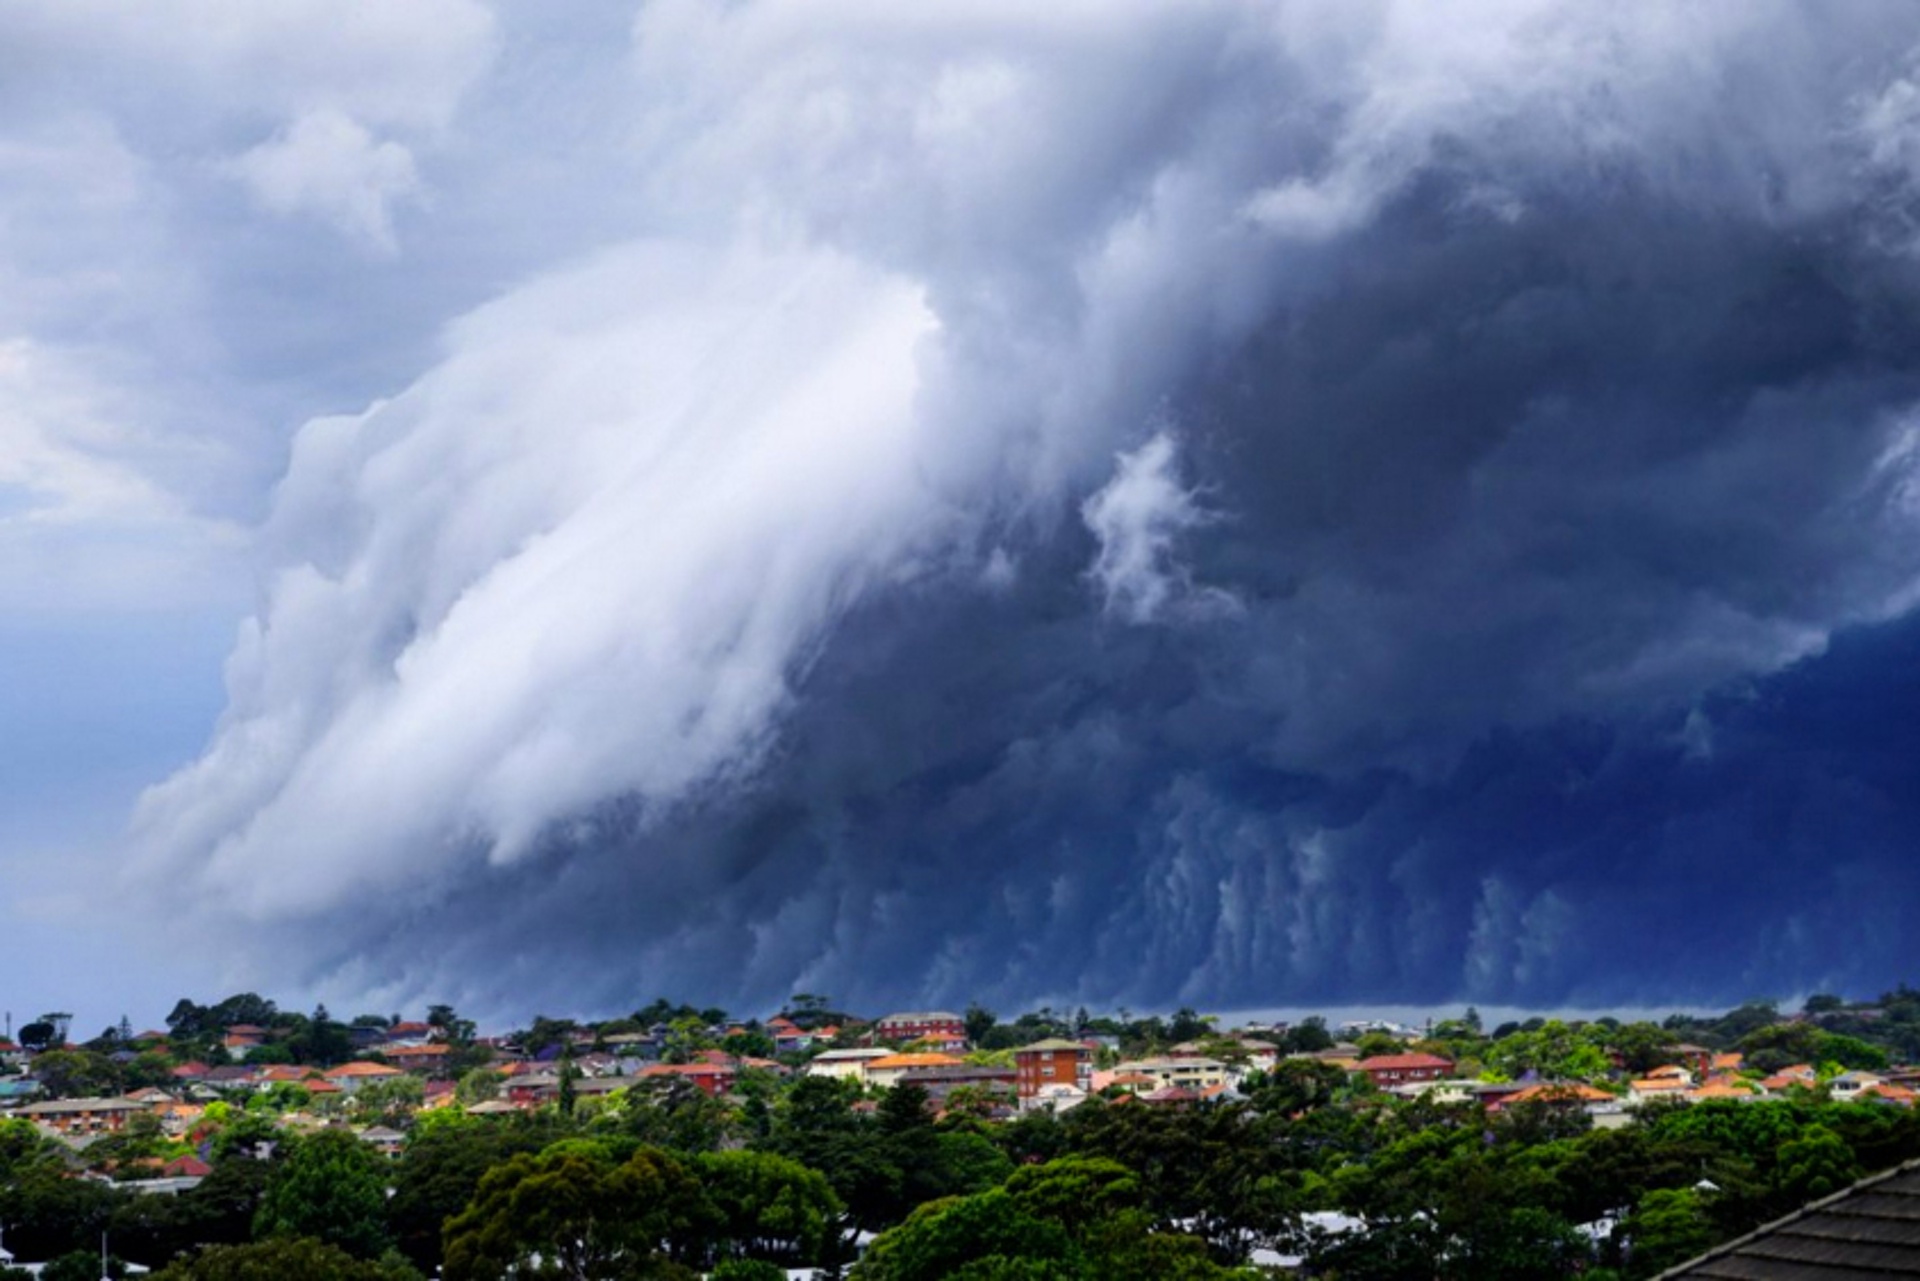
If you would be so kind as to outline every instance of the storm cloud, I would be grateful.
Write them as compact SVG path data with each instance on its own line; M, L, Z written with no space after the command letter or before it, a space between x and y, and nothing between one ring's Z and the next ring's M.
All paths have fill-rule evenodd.
M1225 1006L1340 1000L1677 1000L1897 980L1919 951L1899 922L1917 892L1907 751L1920 524L1920 15L1901 5L1471 3L932 3L652 0L603 48L446 0L461 41L418 78L291 95L207 179L402 279L413 261L451 317L375 403L301 426L255 539L263 592L227 665L227 708L204 754L140 801L129 883L171 895L183 930L219 929L242 967L335 991L609 1010L664 992L756 1004L804 987L860 1003L1032 999ZM498 236L493 297L468 298L423 241L485 224L524 136L486 147L471 124L506 118L532 68L571 58L591 72L541 81L558 202L603 183L606 205Z

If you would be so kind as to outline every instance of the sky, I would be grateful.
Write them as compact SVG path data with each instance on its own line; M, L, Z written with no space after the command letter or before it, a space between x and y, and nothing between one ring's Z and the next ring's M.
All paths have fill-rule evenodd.
M1867 997L1920 973L1920 786L1920 11L1907 4L1334 0L599 0L558 9L526 0L0 0L0 827L0 954L12 1014L77 1009L82 1028L241 990L383 1013L444 1000L487 1018L625 1012L661 994L764 1012L798 989L878 1005L1665 1007L1829 990Z

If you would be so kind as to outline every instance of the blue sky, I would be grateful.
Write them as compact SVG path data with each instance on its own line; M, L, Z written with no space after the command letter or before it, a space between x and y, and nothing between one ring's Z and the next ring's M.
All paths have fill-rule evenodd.
M361 1009L451 999L484 1014L629 1008L662 993L755 1006L800 987L863 1001L1259 1006L1420 1002L1668 1005L1837 986L1866 993L1912 976L1908 703L1920 516L1920 19L1905 4L1586 7L1552 0L1072 3L652 0L567 7L498 2L0 0L0 787L1 947L16 1002L147 1021L178 996L247 988Z

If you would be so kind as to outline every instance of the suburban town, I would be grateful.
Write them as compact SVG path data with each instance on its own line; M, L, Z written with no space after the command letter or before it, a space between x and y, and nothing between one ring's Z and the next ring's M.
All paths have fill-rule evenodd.
M500 1171L594 1143L596 1178L648 1158L755 1184L787 1179L812 1209L806 1227L705 1228L632 1275L782 1275L937 1276L896 1243L954 1209L1060 1167L1112 1181L1134 1240L1054 1243L1088 1275L1647 1276L1920 1152L1920 994L1902 988L1871 1004L1818 995L1794 1011L1759 1002L1716 1016L1648 1022L1531 1020L1487 1028L1473 1009L1411 1027L1379 1022L1224 1025L1190 1010L1144 1018L1039 1010L1004 1022L981 1006L857 1016L807 993L762 1019L658 1001L625 1017L594 1022L538 1017L526 1028L488 1035L444 1004L418 1018L290 1013L251 993L204 1007L182 999L161 1026L78 1036L63 1013L33 1018L0 1041L6 1165L0 1185L0 1247L8 1265L58 1278L60 1266L98 1276L103 1237L110 1267L215 1276L220 1251L306 1247L341 1251L334 1275L511 1275L495 1241L467 1228ZM275 1200L306 1153L326 1150L379 1190L371 1210L345 1211L338 1188ZM1485 1203L1450 1225L1446 1202L1468 1163L1511 1181L1516 1160L1531 1170L1501 1228ZM1498 1250L1518 1261L1503 1273L1487 1257ZM431 1205L409 1189L430 1173ZM724 1162L762 1162L748 1179ZM1648 1164L1613 1169L1629 1150ZM458 1148L458 1178L441 1168Z

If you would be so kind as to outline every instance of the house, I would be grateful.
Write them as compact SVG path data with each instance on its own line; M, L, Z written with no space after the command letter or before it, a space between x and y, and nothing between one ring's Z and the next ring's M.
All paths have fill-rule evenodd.
M309 1087L320 1081L320 1069L309 1065L291 1064L273 1064L260 1067L254 1074L254 1081L257 1086L264 1087L285 1083Z
M1083 1044L1058 1038L1044 1040L1016 1049L1013 1054L1017 1079L1018 1096L1024 1102L1035 1098L1046 1086L1063 1085L1085 1091L1090 1088L1093 1068L1093 1051Z
M388 1127L376 1125L359 1131L358 1137L384 1156L398 1157L407 1137L402 1133Z
M995 1116L1011 1116L1018 1099L1015 1070L1003 1067L963 1065L911 1069L901 1077L899 1083L917 1085L925 1090L936 1109L944 1111L954 1091L970 1091L985 1099Z
M1233 1076L1233 1070L1224 1062L1200 1056L1165 1056L1117 1064L1111 1084L1122 1084L1122 1078L1143 1077L1153 1082L1153 1090L1180 1089L1199 1093L1213 1087L1228 1084Z
M1846 1072L1828 1082L1829 1095L1836 1101L1850 1101L1860 1098L1868 1089L1886 1084L1883 1077L1870 1072L1854 1070Z
M1693 1076L1703 1076L1711 1072L1714 1057L1716 1052L1708 1048L1689 1043L1680 1043L1669 1047L1667 1052L1675 1055L1680 1065L1684 1066ZM1656 1075L1649 1072L1649 1077Z
M398 1068L366 1061L354 1061L326 1070L322 1078L351 1096L369 1082L392 1079L405 1075Z
M868 1084L889 1088L898 1083L909 1072L917 1069L959 1067L963 1061L954 1055L935 1052L893 1054L866 1062L863 1076Z
M1058 1113L1068 1111L1086 1101L1091 1095L1087 1089L1066 1085L1055 1084L1043 1086L1037 1094L1022 1102L1023 1109L1029 1111L1044 1111Z
M856 1048L826 1051L813 1058L804 1069L805 1075L849 1079L864 1083L866 1064L876 1060L891 1057L892 1051L880 1048Z
M730 1067L735 1070L748 1069L767 1072L782 1076L790 1075L791 1069L777 1061L751 1056L736 1056L719 1049L710 1049L697 1052L694 1056L695 1061Z
M1815 1067L1809 1064L1795 1064L1784 1068L1762 1079L1759 1083L1760 1087L1769 1094L1783 1094L1795 1089L1814 1089L1818 1083L1818 1073Z
M871 1035L878 1040L896 1043L923 1042L943 1050L954 1051L964 1050L968 1043L964 1019L959 1015L943 1011L893 1013L882 1018L874 1025Z
M766 1034L772 1039L778 1053L793 1053L806 1051L814 1044L815 1034L803 1028L784 1016L776 1016L765 1025Z
M391 1044L382 1053L391 1065L404 1071L419 1075L438 1077L446 1075L451 1051L447 1045L437 1043Z
M416 1021L401 1021L388 1026L382 1039L387 1047L425 1045L440 1038L438 1030L428 1023Z
M625 1058L658 1059L661 1049L661 1039L649 1033L635 1032L614 1034L603 1037L603 1042L614 1055Z
M1218 1053L1226 1054L1236 1061L1244 1061L1247 1066L1268 1072L1276 1065L1280 1057L1279 1047L1271 1042L1241 1035L1230 1035L1213 1039L1212 1045ZM1203 1055L1209 1052L1209 1043L1193 1041L1179 1044L1170 1048L1173 1055Z
M1455 1067L1453 1061L1440 1056L1418 1052L1373 1056L1360 1061L1356 1069L1368 1076L1375 1086L1385 1089L1422 1081L1438 1081L1450 1075Z
M1634 1080L1629 1083L1627 1102L1628 1106L1639 1106L1655 1099L1684 1099L1691 1088L1691 1082L1686 1073L1682 1072L1678 1075L1651 1076Z
M1151 1091L1159 1087L1160 1082L1153 1076L1141 1072L1113 1070L1109 1071L1095 1071L1090 1080L1090 1089L1096 1093L1103 1093L1109 1090L1118 1090L1130 1095L1137 1095Z
M234 1024L221 1039L221 1045L225 1045L228 1053L245 1059L249 1051L254 1051L263 1045L267 1045L267 1029L256 1024Z
M558 1092L559 1076L551 1073L521 1073L508 1078L502 1084L502 1090L505 1098L510 1105L526 1107L555 1098Z
M146 1111L147 1105L124 1098L83 1098L43 1101L24 1105L14 1111L13 1115L36 1123L61 1135L72 1137L116 1133L123 1129L130 1117Z
M173 1159L161 1167L162 1177L203 1179L213 1173L213 1166L191 1153Z
M1388 1092L1403 1098L1420 1098L1439 1104L1479 1103L1488 1107L1523 1088L1516 1083L1498 1091L1492 1099L1484 1098L1481 1092L1486 1088L1484 1083L1475 1080L1459 1078L1442 1078L1389 1087Z
M1541 1081L1535 1085L1527 1085L1486 1108L1489 1112L1505 1112L1527 1103L1578 1108L1584 1112L1619 1112L1620 1101L1605 1091L1577 1081Z
M731 1065L702 1062L683 1064L654 1064L642 1070L638 1079L680 1079L688 1081L710 1097L720 1097L732 1089L737 1073Z
M1720 1100L1748 1101L1761 1097L1760 1092L1746 1082L1730 1077L1716 1077L1689 1091L1686 1097L1697 1102Z
M162 1132L170 1138L178 1139L188 1134L200 1120L205 1111L204 1105L184 1102L169 1101L151 1104L151 1110L158 1119Z
M45 1091L40 1082L29 1077L14 1078L0 1079L0 1106L9 1106L29 1099Z

